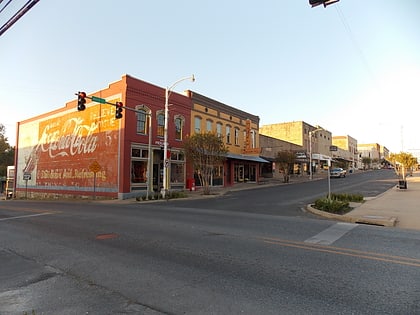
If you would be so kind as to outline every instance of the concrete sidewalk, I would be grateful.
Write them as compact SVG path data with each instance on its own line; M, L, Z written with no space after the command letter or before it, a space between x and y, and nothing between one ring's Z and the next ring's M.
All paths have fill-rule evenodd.
M394 226L399 228L420 230L420 172L416 172L411 176L407 177L407 189L399 189L397 185L385 192L375 197L365 199L365 203L350 203L355 209L344 215L337 215L314 209L309 205L307 208L308 211L327 218L348 222L370 224L384 226Z
M401 228L420 230L420 172L416 172L411 176L407 177L407 189L400 189L396 186L376 197L367 200L346 215L353 218L358 218L361 223L381 223L381 221L388 222L387 226L392 225Z

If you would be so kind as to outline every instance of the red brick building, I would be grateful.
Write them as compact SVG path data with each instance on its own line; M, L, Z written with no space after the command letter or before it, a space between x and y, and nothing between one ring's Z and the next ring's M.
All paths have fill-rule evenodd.
M109 103L123 102L125 108L121 119L115 119L115 106L91 101L87 98L86 109L82 111L77 111L77 99L67 103L65 107L18 123L15 163L16 167L16 193L18 197L25 195L29 197L51 197L57 194L71 196L98 196L124 199L136 196L148 190L160 191L163 184L164 109L165 101L165 89L124 74L120 81L112 83L106 88L96 92L87 94L88 98L95 96L104 99ZM171 91L169 99L168 134L168 171L171 190L185 187L186 178L190 178L193 174L186 174L185 158L182 152L182 141L190 131L192 101L189 97Z

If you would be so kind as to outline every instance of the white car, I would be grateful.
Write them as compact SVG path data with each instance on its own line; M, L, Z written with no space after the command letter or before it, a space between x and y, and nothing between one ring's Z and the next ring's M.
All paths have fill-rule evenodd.
M346 177L346 170L345 170L341 168L334 168L330 170L330 177L335 177L337 178Z

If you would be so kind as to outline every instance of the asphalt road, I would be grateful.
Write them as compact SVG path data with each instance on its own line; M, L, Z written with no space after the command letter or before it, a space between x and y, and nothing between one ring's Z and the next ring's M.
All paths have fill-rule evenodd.
M268 214L284 216L299 216L303 215L302 210L306 205L315 201L316 199L327 196L329 190L333 193L361 194L365 197L370 197L378 195L396 185L397 181L395 174L392 170L382 170L378 171L373 171L361 172L349 175L344 178L331 178L328 186L328 179L320 179L311 181L268 187L261 186L257 189L237 191L230 192L223 196L216 198L193 200L172 200L177 204L171 203L167 205L170 207L178 206L180 207L247 212L251 213Z
M236 193L220 198L205 201L201 208L185 201L175 202L123 204L115 203L7 201L0 201L0 314L29 314L34 310L35 314L420 314L420 233L416 231L335 222L312 217L295 208L303 201L291 191L280 198L291 200L279 202L282 209L293 208L288 215L261 213L261 209L240 211L241 207L229 209L229 204L234 205ZM316 195L321 181L302 185L314 186L311 195ZM357 187L348 177L341 182ZM256 197L249 192L239 199ZM259 195L264 194L265 188L259 188ZM279 207L271 205L269 212Z

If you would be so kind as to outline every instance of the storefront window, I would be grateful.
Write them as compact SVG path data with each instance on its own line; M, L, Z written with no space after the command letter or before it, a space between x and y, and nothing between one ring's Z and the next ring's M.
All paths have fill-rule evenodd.
M147 162L145 161L132 161L131 176L131 182L134 183L146 183L147 177Z
M184 164L182 163L171 163L171 174L170 179L171 183L183 183L184 181L185 176L184 175Z

